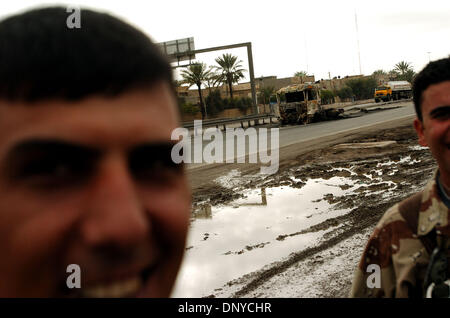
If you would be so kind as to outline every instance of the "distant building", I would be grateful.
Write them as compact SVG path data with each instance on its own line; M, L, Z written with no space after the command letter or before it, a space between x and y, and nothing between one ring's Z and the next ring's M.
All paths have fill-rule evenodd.
M376 74L372 76L377 80L377 84L379 85L387 82L391 80L389 74Z
M178 97L180 97L184 98L185 102L188 103L195 104L193 105L199 104L199 101L198 90L195 85L195 88L186 86L180 86L176 89ZM202 89L202 93L206 93L204 89Z
M255 78L255 85L256 93L258 94L260 90L266 87L274 87L276 91L283 87L293 84L312 82L319 84L321 89L332 90L339 90L344 87L347 81L359 78L367 78L371 76L358 75L354 75L342 77L338 76L331 79L321 79L316 81L314 75L309 75L302 77L295 77L277 78L277 76L273 76L259 77ZM196 86L192 86L189 90L185 85L178 88L178 95L184 97L186 101L195 104L199 104L198 90L197 90ZM250 81L233 85L233 97L245 98L252 98ZM223 98L229 97L228 85L223 84L215 89L219 89ZM209 88L203 88L201 93L205 99L209 94Z
M335 90L339 90L345 86L347 81L354 79L363 78L367 78L371 76L357 75L352 75L350 76L346 76L342 78L339 76L335 77L332 79L322 79L317 82L320 84L320 88L323 89L334 91Z
M255 78L255 88L257 93L264 87L274 87L275 91L283 87L293 84L308 82L314 82L315 80L314 74L303 77L290 77L278 79L276 76L271 76ZM186 101L195 104L199 103L198 91L196 87L192 85L188 90L188 86L181 86L177 88L178 96L184 97ZM243 82L245 83L233 84L233 97L246 98L251 98L251 86L250 82ZM223 84L215 89L219 89L223 98L230 97L228 85ZM205 99L209 94L209 88L202 88L202 94Z
M308 82L315 82L315 78L314 75L306 75L308 76L300 77L292 77L282 78L278 79L276 76L272 76L255 78L255 84L258 88L269 87L271 86L275 88L275 90L279 90L281 88L292 84L296 84Z

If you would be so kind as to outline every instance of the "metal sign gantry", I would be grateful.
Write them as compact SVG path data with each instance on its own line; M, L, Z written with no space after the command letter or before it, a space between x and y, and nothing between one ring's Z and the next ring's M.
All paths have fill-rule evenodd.
M247 52L249 68L250 81L251 89L252 101L254 112L254 114L259 114L259 110L256 103L256 90L254 80L254 72L252 52L252 46L251 42L244 42L246 43L241 43L229 45L213 47L209 48L186 51L181 54L188 56L195 56L195 54L205 53L215 51L230 49L242 47L247 47Z

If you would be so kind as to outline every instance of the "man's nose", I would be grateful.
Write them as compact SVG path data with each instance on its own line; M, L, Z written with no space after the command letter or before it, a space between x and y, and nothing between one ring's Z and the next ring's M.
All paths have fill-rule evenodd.
M139 243L146 239L148 236L150 228L149 218L146 212L145 207L139 199L136 187L132 177L129 172L126 161L117 156L113 156L100 163L87 192L87 204L81 227L81 233L85 243L93 247L98 247L106 245L122 248L130 247Z

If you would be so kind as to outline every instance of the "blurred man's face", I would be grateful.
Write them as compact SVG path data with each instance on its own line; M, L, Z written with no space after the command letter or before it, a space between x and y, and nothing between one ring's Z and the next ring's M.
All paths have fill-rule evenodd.
M423 119L422 122L416 119L414 124L419 137L419 143L423 146L428 146L433 156L437 161L443 182L446 187L450 189L450 81L447 81L429 86L422 94L422 103L421 107Z
M77 296L110 297L121 296L168 297L175 279L183 253L190 209L190 195L183 169L171 161L171 133L178 123L176 105L168 84L159 82L151 90L130 92L114 98L92 97L73 103L54 100L33 104L0 102L0 296L42 297ZM69 264L78 264L81 269L81 289L69 289L65 282L70 273L65 272Z

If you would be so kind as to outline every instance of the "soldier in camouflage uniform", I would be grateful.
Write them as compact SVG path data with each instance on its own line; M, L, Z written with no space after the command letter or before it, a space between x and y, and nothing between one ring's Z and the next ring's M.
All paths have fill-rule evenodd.
M381 219L370 237L354 275L351 297L448 297L450 277L448 264L449 256L450 216L449 212L450 202L450 58L430 62L415 78L413 92L417 117L414 122L420 144L429 148L438 165L438 169L424 190L390 208Z

